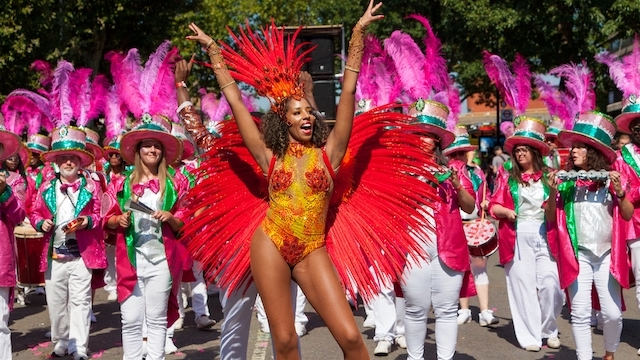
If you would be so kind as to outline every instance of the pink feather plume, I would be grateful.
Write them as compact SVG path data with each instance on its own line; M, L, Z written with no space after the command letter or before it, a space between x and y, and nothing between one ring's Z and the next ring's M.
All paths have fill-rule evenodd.
M87 115L88 119L97 119L104 111L106 106L107 100L109 93L110 84L108 79L105 75L101 74L96 76L92 82L91 89L91 102L88 114Z
M148 112L153 115L163 115L169 117L174 122L178 122L177 111L177 93L174 78L174 67L179 54L177 47L171 47L166 53L163 47L165 43L171 44L166 42L161 45L162 49L160 53L154 53L161 57L156 60L161 60L160 66L156 69L152 67L151 71L156 73L155 80L150 93L145 92L141 90L142 95L148 94ZM148 70L145 65L145 72Z
M46 61L42 60L36 60L31 64L30 69L34 70L40 74L39 82L42 87L44 91L48 93L52 84L53 78L53 72L50 63Z
M73 109L70 100L71 93L69 83L71 74L74 69L73 65L69 62L64 60L60 60L55 70L52 85L51 112L54 124L57 128L63 125L70 125L73 115Z
M144 112L142 96L140 92L140 77L142 69L138 50L134 48L129 50L126 56L122 54L114 52L108 53L105 57L111 64L111 73L117 88L119 97L124 101L128 109L136 118L140 118Z
M526 59L519 54L516 54L513 66L513 71L515 76L516 88L516 95L515 112L518 114L524 114L528 106L531 96L532 89L531 82L531 74Z
M633 45L633 49L632 52L621 60L619 59L617 55L606 52L596 55L595 59L599 62L605 64L609 67L610 76L615 83L618 89L622 91L624 97L628 97L633 94L640 96L640 48L638 35L636 34Z
M70 99L71 106L73 110L73 116L76 121L76 126L85 126L88 120L86 116L89 108L91 97L91 84L90 80L93 70L89 68L80 68L71 73L69 81L69 86L71 94Z
M573 118L576 112L575 106L567 95L548 83L540 76L535 76L534 80L537 88L540 94L540 98L545 104L551 116L557 116L565 124L565 129L570 130L573 124Z
M15 129L16 133L21 133L27 127L27 135L30 136L39 132L43 119L50 121L49 107L48 102L45 98L40 95L27 90L19 89L10 93L2 107L2 111L9 118L16 122Z
M517 102L519 98L517 91L516 79L509 69L508 63L503 59L497 55L492 54L487 51L483 51L483 63L486 72L490 79L495 85L505 102L510 106L517 110L516 102ZM516 115L521 115L523 114L516 111Z
M450 78L449 83L448 89L446 90L447 94L447 105L450 111L446 122L448 130L453 131L457 125L461 111L461 103L459 93L459 89L452 78Z
M427 85L424 71L425 59L424 55L418 46L409 35L398 30L392 33L390 37L384 40L384 47L394 64L398 78L402 85L403 89L408 95L412 102L420 98L428 99L432 89L427 87Z
M424 70L427 86L432 88L436 92L445 91L449 86L449 79L446 59L441 54L442 44L439 38L434 33L429 21L424 16L417 14L413 14L406 17L419 21L424 26L426 33L424 38L425 50L425 59Z
M592 78L592 74L584 61L580 65L572 63L559 66L551 70L550 74L558 76L563 78L567 94L570 100L574 105L572 120L578 114L595 109L595 100L594 84Z
M114 139L125 130L126 116L127 114L126 107L119 97L115 84L110 89L106 99L105 110L105 128L106 126L105 138L109 141Z

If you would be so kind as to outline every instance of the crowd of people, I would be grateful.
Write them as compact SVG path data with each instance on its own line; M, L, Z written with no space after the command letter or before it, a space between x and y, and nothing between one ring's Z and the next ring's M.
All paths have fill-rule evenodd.
M506 139L483 170L465 127L456 125L461 107L457 88L450 77L439 41L424 16L409 16L424 25L426 51L398 29L383 41L364 33L368 25L384 17L376 14L382 5L372 1L352 31L335 123L330 129L313 99L313 80L301 68L312 49L305 50L272 23L259 34L248 26L237 35L230 33L235 47L219 44L192 22L187 39L199 43L208 54L220 93L201 92L199 110L191 99L187 86L196 55L186 62L169 42L162 43L143 65L137 49L109 53L110 76L96 75L61 59L53 70L45 61L33 65L41 74L41 88L36 91L17 89L4 102L0 141L0 359L12 359L9 315L16 294L23 303L32 287L45 287L54 357L72 356L74 360L88 359L93 293L104 286L111 300L120 302L123 360L160 359L177 350L172 340L174 330L182 327L184 315L183 286L190 284L197 329L210 329L214 324L207 307L207 286L218 285L223 314L220 359L246 359L252 308L258 307L262 332L270 332L275 359L301 359L299 337L306 333L303 309L306 301L318 312L348 360L370 358L349 304L361 296L368 314L364 327L375 327L375 355L388 355L394 345L407 349L408 360L423 359L428 315L434 311L437 359L453 359L456 349L458 327L473 320L468 298L478 296L481 327L500 323L490 308L487 258L496 252L504 268L515 337L523 352L560 347L557 319L564 304L569 306L578 360L593 358L590 326L595 315L601 320L606 360L612 360L621 339L623 313L622 291L640 280L640 113L638 83L627 80L638 76L639 45L627 59L604 53L595 58L610 67L611 76L625 96L622 112L616 119L596 111L592 76L585 64L566 64L550 71L568 84L562 92L536 77L535 83L553 118L551 123L525 115L534 82L526 61L518 55L511 66L497 54L483 53L486 72L516 116L513 125L502 129ZM21 273L19 247L36 246L38 273ZM260 114L236 81L246 84L271 101L271 109ZM104 136L95 131L101 118L106 129Z

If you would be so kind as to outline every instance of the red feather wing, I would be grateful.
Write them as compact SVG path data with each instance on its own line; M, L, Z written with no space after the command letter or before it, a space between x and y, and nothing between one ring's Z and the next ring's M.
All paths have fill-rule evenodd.
M378 293L377 279L400 280L407 257L427 257L421 245L409 232L415 232L425 241L430 241L428 222L418 210L425 207L434 208L438 200L435 189L425 184L424 179L435 183L435 179L428 169L436 165L423 149L423 144L413 125L408 125L410 118L406 115L389 111L391 105L356 116L349 147L349 151L338 172L328 222L327 249L347 291L353 295L357 291L364 299L370 299ZM373 266L373 273L368 269Z
M196 260L201 262L209 280L216 280L219 286L228 287L232 290L243 284L250 277L250 241L255 231L264 218L268 207L267 180L244 144L234 119L223 122L222 136L211 150L204 155L198 174L198 183L185 197L185 206L190 209L186 219L182 237L187 243L187 248Z

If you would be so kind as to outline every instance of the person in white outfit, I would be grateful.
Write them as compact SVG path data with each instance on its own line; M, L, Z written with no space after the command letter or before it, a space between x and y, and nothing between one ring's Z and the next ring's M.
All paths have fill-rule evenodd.
M374 350L374 355L379 356L384 356L390 354L392 345L395 344L401 348L406 348L406 340L404 334L404 320L405 316L404 305L404 298L396 297L396 289L394 284L380 283L380 291L371 303L374 321L374 341L377 344Z

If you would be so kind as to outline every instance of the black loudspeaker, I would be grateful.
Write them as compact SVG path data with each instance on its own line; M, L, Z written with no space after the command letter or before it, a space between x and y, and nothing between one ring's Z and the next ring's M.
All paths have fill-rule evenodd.
M312 76L323 75L334 76L334 56L335 58L334 40L332 36L315 36L304 39L304 40L309 42L316 47L311 53L311 61L308 65L308 71Z
M335 120L336 116L336 80L320 80L318 81L314 81L314 86L313 93L315 101L318 107L318 111L324 115L326 119L331 120Z

